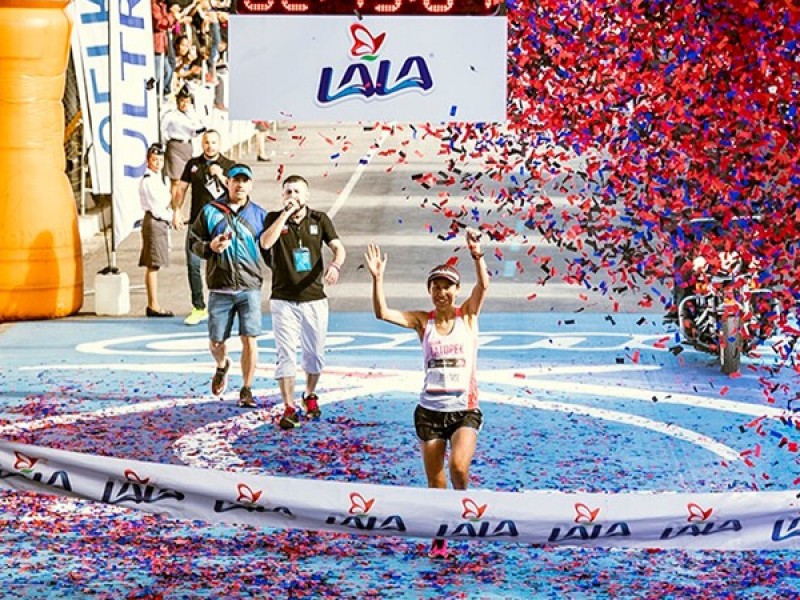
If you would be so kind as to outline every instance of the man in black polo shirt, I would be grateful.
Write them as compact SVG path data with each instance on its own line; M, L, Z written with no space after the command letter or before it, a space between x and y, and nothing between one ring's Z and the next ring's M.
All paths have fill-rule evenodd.
M340 271L346 257L345 248L338 236L331 220L325 213L310 209L307 205L309 194L308 182L300 175L290 175L282 183L284 210L268 213L265 220L265 230L261 237L261 246L270 251L270 265L272 269L272 288L270 304L276 348L276 374L285 408L279 426L283 429L290 429L299 425L294 398L297 364L296 355L298 347L302 348L302 366L306 374L305 392L302 396L302 403L307 417L318 418L321 414L315 390L324 364L325 339L328 325L328 302L324 292L324 284L333 285L338 281ZM322 255L323 243L334 253L331 262L325 268Z
M182 209L185 202L187 189L191 186L190 224L194 221L205 205L222 197L226 191L227 180L225 174L234 165L233 161L219 153L221 141L220 134L215 130L209 130L204 133L202 140L203 154L192 158L186 164L180 180L177 184L173 201L174 214L173 221L174 228L183 228ZM201 275L201 259L190 251L189 244L189 236L187 231L186 246L186 258L189 284L191 292L193 309L183 323L189 325L196 325L208 318Z

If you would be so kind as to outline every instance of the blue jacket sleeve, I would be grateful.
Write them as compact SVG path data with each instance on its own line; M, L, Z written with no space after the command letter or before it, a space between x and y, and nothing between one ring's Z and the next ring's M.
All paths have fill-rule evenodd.
M210 243L211 239L207 221L207 205L198 215L193 223L189 232L190 239L189 244L190 250L199 257L207 260L213 253L210 247Z

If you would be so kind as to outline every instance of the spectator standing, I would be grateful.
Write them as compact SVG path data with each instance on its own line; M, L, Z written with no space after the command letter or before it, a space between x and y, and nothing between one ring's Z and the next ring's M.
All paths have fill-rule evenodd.
M420 441L422 457L429 488L447 488L447 478L444 467L448 442L450 446L449 471L453 489L466 490L469 482L469 470L476 448L478 433L482 426L483 416L478 406L478 391L476 377L476 366L478 342L478 319L489 285L488 271L480 245L478 232L467 230L467 247L473 260L477 279L469 297L460 306L456 304L461 279L458 271L447 263L434 267L428 275L427 284L434 310L401 311L389 308L385 296L383 284L387 258L377 245L370 244L365 257L368 268L373 278L373 305L376 318L416 331L423 349L425 380L414 415L415 430ZM431 557L440 558L447 555L446 540L436 538L431 547Z
M249 198L253 185L253 173L246 164L236 164L227 171L227 195L204 206L190 229L192 251L206 261L206 276L209 288L209 350L217 365L211 383L211 392L218 397L224 393L231 361L227 353L226 341L231 335L234 318L238 318L239 334L242 346L241 365L243 384L240 389L238 406L245 408L257 407L250 389L258 357L257 337L261 332L262 319L261 306L261 289L263 282L263 263L259 246L259 237L263 233L266 212Z
M151 0L151 7L154 51L155 76L158 83L158 91L161 98L166 99L172 88L174 61L168 60L169 32L175 23L175 19L167 7L164 0Z
M270 156L274 155L274 151L268 153L266 149L268 133L272 130L273 122L269 121L253 121L256 129L257 157L257 160L261 162L265 162L270 160Z
M305 391L302 396L302 403L307 417L318 418L321 413L316 389L324 364L324 353L328 322L328 303L323 284L333 285L338 281L341 268L346 258L345 248L338 236L331 220L325 213L311 209L308 205L309 184L301 175L291 175L282 182L283 210L267 213L266 230L261 237L261 246L270 252L270 265L272 269L272 285L270 305L277 356L276 376L285 408L278 426L287 430L299 426L294 397L297 365L296 358L298 348L302 348L302 365L306 375ZM333 251L332 261L325 268L322 253L323 243Z
M187 8L178 0L167 0L167 8L170 16L171 26L167 33L167 44L166 48L168 64L173 75L177 67L175 46L177 38L182 35L183 31L186 26L191 26L192 17L183 10L191 11L194 3L190 3ZM165 87L164 92L166 96L172 95L175 91L174 80L173 76L170 87Z
M189 222L193 224L205 206L211 202L222 199L227 190L227 181L225 175L235 162L220 154L221 138L217 130L208 130L203 134L202 141L203 153L187 162L175 187L173 198L173 225L177 228L183 228L183 209L186 199L186 193L190 188L191 200ZM187 325L196 325L209 318L203 292L201 269L201 257L191 251L190 240L190 232L186 234L186 253L187 271L193 309L183 322Z
M232 0L211 0L212 5L217 12L217 19L219 23L220 36L219 53L218 66L226 61L225 57L227 52L229 16L232 9Z
M206 129L193 109L193 97L187 89L183 88L179 92L176 98L176 107L164 113L161 124L162 138L166 144L166 150L165 173L171 181L171 194L175 196L177 186L187 162L192 156L193 147L192 140Z
M164 161L164 149L159 143L150 146L147 152L147 168L140 182L139 190L141 206L144 212L144 216L141 229L142 243L139 266L146 268L145 281L147 296L146 316L151 317L172 317L174 313L161 309L158 296L158 273L161 268L169 266L169 230L172 216L170 191L162 176Z
M191 25L192 17L197 7L199 0L166 0L167 2L168 8L180 25ZM179 28L176 32L178 34L182 32Z
M176 80L176 85L182 88L186 86L200 85L201 81L203 68L202 57L198 56L197 47L193 44L188 36L181 34L176 37L174 42L175 54L175 69L174 76Z
M216 62L218 57L220 36L217 14L213 9L210 0L199 0L198 8L195 13L193 23L198 35L202 56L205 60L206 70L206 75L205 82L209 84L216 85Z
M211 56L213 60L215 69L220 61L223 47L223 31L227 26L229 13L231 8L231 4L230 0L210 0L210 6L213 17L210 28L212 39Z

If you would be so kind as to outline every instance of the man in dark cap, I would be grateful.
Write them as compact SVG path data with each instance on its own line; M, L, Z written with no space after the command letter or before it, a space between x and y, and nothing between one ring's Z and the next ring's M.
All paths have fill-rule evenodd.
M206 261L206 279L209 290L208 314L209 348L217 367L211 382L211 392L220 397L225 390L231 361L227 352L226 341L231 335L234 317L238 317L238 330L241 341L241 368L243 380L238 405L244 408L257 407L251 389L258 356L256 337L261 334L262 319L261 304L261 289L263 282L263 262L259 246L259 239L264 230L266 211L249 199L253 184L253 175L249 166L239 163L230 168L227 173L227 195L205 205L193 223L190 231L191 251Z

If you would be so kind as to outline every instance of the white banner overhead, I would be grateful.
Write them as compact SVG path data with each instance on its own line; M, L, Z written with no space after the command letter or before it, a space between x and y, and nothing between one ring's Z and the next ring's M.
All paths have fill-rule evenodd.
M243 119L318 121L400 121L405 122L506 121L507 23L504 17L435 17L269 16L231 16L229 34L231 84L230 109L232 118Z
M222 521L278 528L293 528L373 535L406 536L424 538L472 539L591 547L765 550L800 549L800 503L796 491L723 493L576 493L556 491L507 492L442 490L272 477L112 458L4 442L0 444L0 489L62 494L191 520Z

